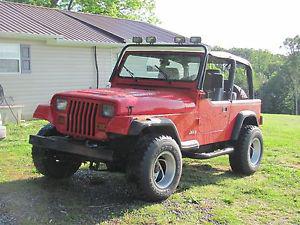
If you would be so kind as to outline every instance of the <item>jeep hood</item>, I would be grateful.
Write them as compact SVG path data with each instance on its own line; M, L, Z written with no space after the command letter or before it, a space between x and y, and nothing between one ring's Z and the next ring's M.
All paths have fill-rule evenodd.
M132 110L131 115L140 115L163 114L169 114L190 112L195 106L195 103L191 94L191 90L175 90L177 89L163 90L152 89L150 90L142 89L120 88L104 88L100 89L94 89L84 90L70 91L57 94L57 96L63 96L71 98L88 99L99 100L99 102L110 103L115 104L116 108L116 115L128 115L129 108L133 109Z

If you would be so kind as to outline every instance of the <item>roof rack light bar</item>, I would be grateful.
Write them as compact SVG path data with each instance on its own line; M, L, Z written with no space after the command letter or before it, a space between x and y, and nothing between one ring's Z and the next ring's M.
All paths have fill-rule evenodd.
M133 43L140 44L143 42L143 38L141 37L133 37L132 40Z
M185 43L185 37L181 36L178 36L174 37L174 42L178 44L182 44Z
M197 44L201 43L202 40L201 37L199 37L193 36L195 37L190 37L190 43Z
M152 44L156 43L156 37L154 36L150 36L146 37L146 42L150 44Z

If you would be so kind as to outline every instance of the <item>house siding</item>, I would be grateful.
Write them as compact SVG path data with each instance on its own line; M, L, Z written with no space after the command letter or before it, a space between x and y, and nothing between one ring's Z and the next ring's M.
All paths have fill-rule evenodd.
M4 87L5 95L13 97L14 104L23 105L23 119L31 119L34 111L38 104L43 103L48 103L54 93L68 90L94 88L96 87L96 73L94 59L94 49L91 47L77 47L49 45L42 41L26 41L0 38L0 43L14 43L30 45L31 53L31 73L27 74L0 74L0 84ZM99 69L99 87L104 87L107 85L116 57L118 50L107 48L101 48L97 47L97 57Z

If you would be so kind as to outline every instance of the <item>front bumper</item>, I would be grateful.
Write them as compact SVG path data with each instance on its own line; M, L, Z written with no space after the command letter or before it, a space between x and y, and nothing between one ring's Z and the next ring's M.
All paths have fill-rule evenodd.
M90 147L88 146L83 142L74 141L67 137L55 136L47 137L36 135L30 135L29 139L29 143L35 146L47 149L63 152L77 155L82 156L86 159L88 160L103 161L101 162L113 161L113 151L104 146Z

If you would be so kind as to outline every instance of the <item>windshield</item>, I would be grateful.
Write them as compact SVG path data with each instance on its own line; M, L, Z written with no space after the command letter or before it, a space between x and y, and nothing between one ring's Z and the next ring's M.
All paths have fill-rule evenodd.
M204 53L182 52L165 52L160 51L156 52L149 51L141 52L133 52L127 52L125 56L125 60L121 66L119 76L124 77L131 77L136 79L141 78L155 79L173 81L193 81L197 78L200 66L202 63L204 57Z

